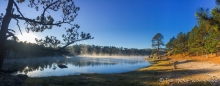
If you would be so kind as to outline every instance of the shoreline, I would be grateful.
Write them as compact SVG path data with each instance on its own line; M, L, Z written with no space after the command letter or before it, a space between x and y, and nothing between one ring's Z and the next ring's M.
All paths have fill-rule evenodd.
M220 64L210 63L209 63L202 61L189 60L186 58L184 58L188 60L179 59L177 59L173 57L170 58L166 60L159 60L151 61L147 60L154 63L150 65L150 66L138 69L130 72L115 74L84 74L78 75L58 76L49 77L35 78L28 78L25 82L25 86L37 85L41 84L42 85L65 85L69 86L74 85L81 85L85 86L92 85L126 85L130 86L137 85L143 86L146 85L150 85L155 86L155 85L159 86L170 85L199 85L214 86L218 86L220 83L220 77L217 76L220 75L220 71L218 72L218 68L220 69ZM174 60L178 61L177 65L177 69L173 69L173 63L170 63ZM201 64L206 65L208 66L200 66ZM213 82L209 81L211 80L215 80ZM211 69L208 68L210 67ZM213 75L208 75L211 74Z

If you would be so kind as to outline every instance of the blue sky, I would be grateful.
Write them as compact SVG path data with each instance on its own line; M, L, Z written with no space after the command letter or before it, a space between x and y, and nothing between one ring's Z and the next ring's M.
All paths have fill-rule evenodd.
M75 0L75 5L80 7L80 11L77 13L79 14L76 18L74 23L80 24L80 31L89 32L95 39L83 41L78 43L99 45L104 46L111 46L131 48L136 48L140 49L147 48L151 48L151 40L154 35L159 32L159 33L163 34L164 38L164 43L167 43L171 37L176 36L180 31L187 32L191 30L196 23L195 13L198 8L201 7L212 9L215 5L215 0ZM61 38L61 33L65 33L64 29L55 27L53 30L47 30L42 33L28 33L36 36L32 37L43 38L47 35L53 35ZM19 5L22 12L27 16L32 18L36 16L40 12L36 12L32 9L28 9L26 4L24 3ZM19 37L20 34L17 29L16 22L12 21L10 24L10 28L16 29L16 33ZM4 1L0 1L0 8L5 9L8 2ZM55 17L59 18L60 14L55 12L51 12ZM22 28L22 32L25 33L25 30L22 22L19 22ZM6 12L2 10L0 12Z

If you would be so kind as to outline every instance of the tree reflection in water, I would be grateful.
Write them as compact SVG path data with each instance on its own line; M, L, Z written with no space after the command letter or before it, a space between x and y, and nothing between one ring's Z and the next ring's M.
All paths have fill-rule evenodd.
M7 59L5 60L3 66L4 64L3 69L16 69L19 71L18 72L14 74L19 74L21 73L29 75L29 76L33 77L37 77L38 76L34 75L33 74L37 74L41 73L40 75L43 76L42 74L43 72L47 76L52 76L45 73L50 73L48 72L55 73L52 75L59 76L64 74L64 73L68 74L81 73L92 73L96 72L100 73L104 73L107 71L105 67L108 67L114 72L112 72L110 73L126 72L127 68L126 70L120 69L124 67L124 66L129 67L134 66L134 70L141 67L149 66L151 64L147 62L146 62L143 57L126 57L128 58L122 57L124 58L118 57L119 58L103 57L96 58L94 57L77 57L65 58L64 56L61 56L57 57L35 58L19 59ZM64 69L61 69L65 67L69 67ZM113 71L113 70L114 68L118 69ZM30 75L28 74L32 74L33 75ZM129 71L131 71L130 68Z

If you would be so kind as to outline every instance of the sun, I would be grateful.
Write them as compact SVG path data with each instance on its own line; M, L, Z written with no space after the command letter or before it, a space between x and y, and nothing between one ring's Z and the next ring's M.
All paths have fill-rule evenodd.
M24 41L22 42L26 41L32 43L36 43L35 38L36 38L38 37L31 33L23 33L23 34L18 36L19 41Z

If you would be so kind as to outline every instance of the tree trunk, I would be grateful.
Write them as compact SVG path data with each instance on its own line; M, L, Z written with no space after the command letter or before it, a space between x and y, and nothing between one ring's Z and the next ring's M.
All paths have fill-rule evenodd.
M181 53L181 58L183 58L183 53Z
M9 0L8 3L7 10L6 8L6 13L3 19L1 28L0 33L0 52L1 50L0 55L0 71L2 69L3 63L4 58L6 54L5 41L6 43L6 32L7 34L9 24L11 20L12 14L13 0Z
M157 54L157 55L160 61L159 50L159 45L158 43Z
M208 58L208 54L206 52L206 58Z

